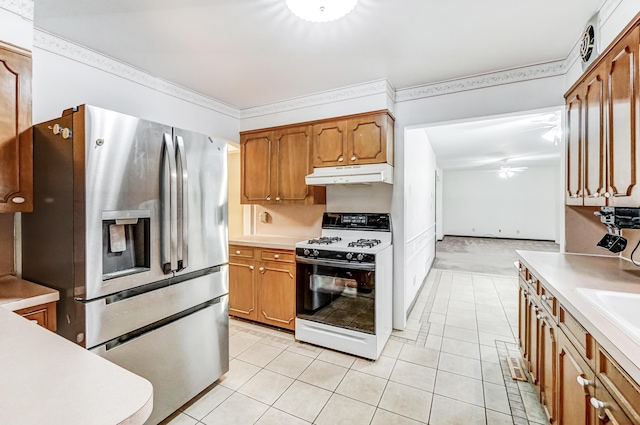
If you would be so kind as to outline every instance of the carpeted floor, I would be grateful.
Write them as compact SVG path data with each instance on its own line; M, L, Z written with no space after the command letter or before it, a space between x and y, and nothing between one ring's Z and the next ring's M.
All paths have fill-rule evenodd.
M514 263L517 259L516 250L529 250L555 252L559 252L559 245L554 242L510 239L446 236L443 240L438 242L436 246L436 259L433 267L438 269L458 271L465 271L486 274L512 276L515 272Z

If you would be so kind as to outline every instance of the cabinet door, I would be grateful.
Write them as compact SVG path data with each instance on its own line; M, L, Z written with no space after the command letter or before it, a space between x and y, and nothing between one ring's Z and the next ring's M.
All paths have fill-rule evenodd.
M640 192L637 187L640 170L637 166L638 144L638 89L638 54L640 46L640 26L633 31L620 41L609 54L611 58L607 61L608 73L608 114L607 118L608 142L608 187L606 195L611 195L609 205L637 207L640 202Z
M594 383L594 374L572 345L561 330L558 334L558 351L557 364L558 372L557 376L558 382L557 391L558 389L557 423L560 425L592 425L594 420L594 413L590 403L590 399L594 394L593 381ZM578 381L578 376L590 382L583 386Z
M348 128L348 149L347 162L354 165L359 164L384 163L387 162L387 114L377 114L374 115L349 119L347 124ZM390 139L388 143L393 143Z
M519 346L528 368L528 360L529 356L528 349L529 345L528 340L528 333L529 325L528 321L529 317L528 302L528 291L522 278L520 278L519 297L519 307L518 330Z
M582 118L583 114L582 85L579 85L572 93L567 96L567 118L566 122L567 146L567 177L566 182L567 186L566 205L580 206L583 205L582 192L583 185L582 180L583 176L582 169L583 165L582 142Z
M273 157L274 164L272 168L275 172L275 188L276 202L294 201L299 202L311 201L311 188L305 184L305 176L312 172L311 159L312 135L313 129L312 125L292 128L287 128L277 131L275 136L276 148Z
M605 192L606 162L605 129L605 102L604 98L605 90L606 67L602 64L590 74L584 84L584 158L584 205L599 206L605 205L606 198L601 195Z
M232 258L229 264L229 314L251 320L256 320L258 317L258 312L256 304L257 299L256 294L256 276L255 263L251 261Z
M548 320L545 318L540 321L540 348L539 352L540 388L540 398L549 423L555 423L556 413L555 409L556 397L556 351L557 353L556 334L557 328Z
M27 212L33 210L33 156L32 139L30 134L31 120L31 57L29 52L0 43L0 213L13 212Z
M293 330L295 326L295 306L296 300L295 293L295 265L266 262L260 263L258 282L258 298L259 316L258 320L264 323L279 327Z
M323 167L345 165L345 156L347 153L347 140L346 121L332 122L317 124L313 128L313 167Z
M241 204L249 203L266 202L271 201L272 195L272 188L271 184L272 178L271 160L274 147L273 138L273 133L269 131L261 133L254 133L241 136Z
M531 378L531 382L537 386L539 384L538 379L539 368L538 361L539 347L538 343L539 321L537 318L539 308L536 305L532 297L528 301L528 307L530 316L528 334L528 342L529 346L527 351L529 355L529 370Z
M18 314L42 327L54 332L57 330L56 311L56 302L52 302L14 311Z

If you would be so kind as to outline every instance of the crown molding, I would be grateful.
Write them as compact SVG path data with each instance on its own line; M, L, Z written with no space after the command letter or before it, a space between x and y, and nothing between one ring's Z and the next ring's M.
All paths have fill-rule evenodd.
M83 46L51 34L34 27L34 47L56 54L114 75L174 97L238 119L240 118L240 110L220 102L214 99L152 75L127 64Z
M292 110L327 104L379 94L385 94L395 101L395 91L387 80L383 79L361 84L350 86L300 97L256 107L241 109L241 118L243 119L284 112Z
M20 16L28 20L33 21L34 17L34 0L0 0L0 8L7 10Z
M551 62L484 74L463 78L398 90L396 94L396 102L402 102L423 98L443 95L501 85L549 77L565 75L565 60Z

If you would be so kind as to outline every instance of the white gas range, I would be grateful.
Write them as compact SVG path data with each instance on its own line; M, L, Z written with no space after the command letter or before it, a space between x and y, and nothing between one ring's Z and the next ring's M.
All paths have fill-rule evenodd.
M392 326L392 240L390 215L378 213L324 213L321 238L302 241L296 244L297 280L297 312L295 338L299 340L371 359L377 359L390 335Z

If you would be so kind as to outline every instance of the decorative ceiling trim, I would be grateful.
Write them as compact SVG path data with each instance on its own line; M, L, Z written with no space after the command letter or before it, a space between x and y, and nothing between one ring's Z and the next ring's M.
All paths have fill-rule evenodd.
M65 57L144 86L174 97L238 119L240 118L240 110L211 98L181 86L162 79L122 62L78 44L72 42L34 27L34 47Z
M551 62L484 74L442 82L424 85L411 88L398 90L396 93L396 101L401 102L477 89L543 78L565 75L565 60Z
M256 107L241 109L241 119L250 118L304 108L359 98L379 94L386 94L395 100L395 91L387 80L385 79L342 88L300 97Z
M7 10L20 16L28 20L33 21L34 17L34 0L0 0L0 8Z

